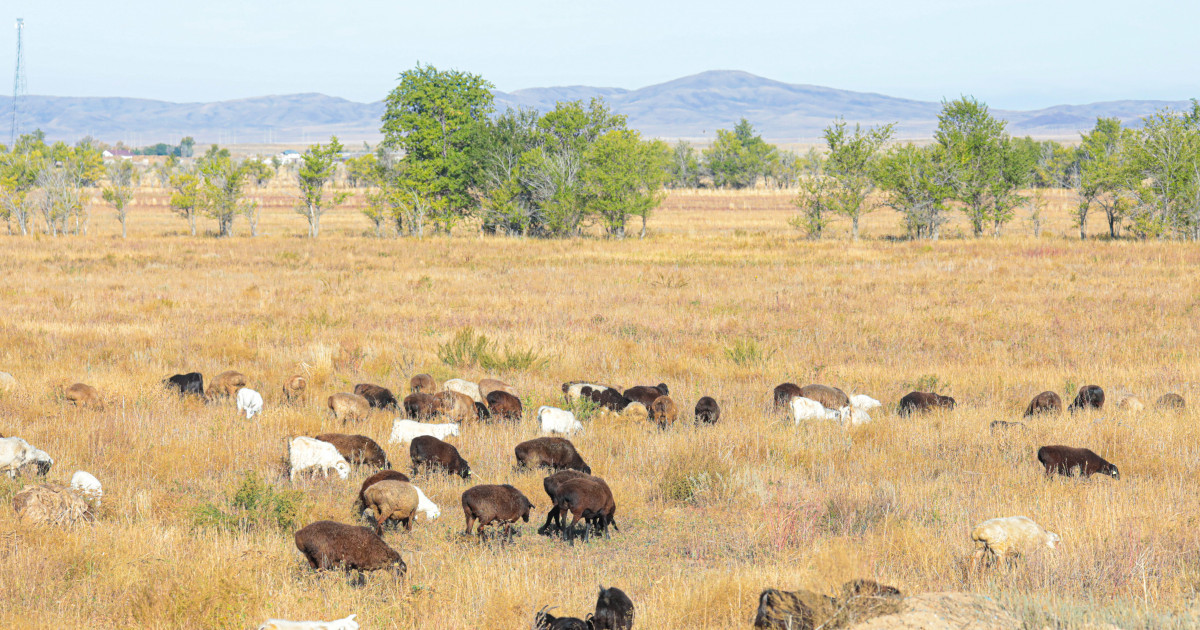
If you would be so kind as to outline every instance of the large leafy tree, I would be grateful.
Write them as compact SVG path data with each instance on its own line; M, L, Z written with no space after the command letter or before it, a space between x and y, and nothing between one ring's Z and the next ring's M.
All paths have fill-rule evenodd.
M52 166L49 148L45 143L43 132L21 135L8 151L0 152L0 214L9 224L9 230L13 232L12 223L16 223L18 231L23 235L28 235L32 230L31 220L35 211L33 201L28 196L37 184L39 176L48 166Z
M955 199L963 205L963 211L971 222L975 236L981 236L988 221L993 222L998 227L1011 218L1011 207L1019 200L1011 194L1023 178L1016 170L1019 161L1005 131L1005 123L991 115L986 105L972 98L965 97L944 103L935 137L942 151L947 178Z
M1079 159L1077 191L1078 200L1075 218L1080 229L1080 239L1086 238L1086 223L1090 208L1094 205L1099 206L1104 212L1108 223L1110 237L1118 237L1121 222L1130 204L1129 194L1135 186L1135 176L1129 160L1129 148L1133 134L1131 130L1122 127L1120 119L1115 118L1098 118L1092 130L1082 135L1078 153Z
M879 151L892 136L894 125L886 125L865 130L856 124L853 131L849 131L844 120L840 120L824 130L828 151L824 167L825 176L831 180L827 201L832 212L850 218L852 225L851 238L857 240L859 232L859 222L861 215L873 210L867 199L873 187L872 173Z
M399 85L387 96L383 122L384 146L404 151L403 167L395 170L402 180L397 183L416 203L428 207L431 219L446 232L463 216L475 207L475 199L470 193L476 175L478 127L484 124L493 107L492 85L480 76L458 71L440 71L430 65L419 66L400 75Z
M296 212L305 216L309 225L309 236L315 238L319 236L321 216L330 208L342 204L349 195L345 192L332 193L327 199L325 188L336 172L337 161L341 154L343 147L334 135L328 145L315 144L309 147L302 156L297 175L301 198L296 208Z
M583 200L588 209L593 212L609 234L617 238L625 237L626 223L630 216L642 217L640 237L644 237L649 214L664 198L663 185L666 180L670 149L662 141L644 142L636 130L612 130L597 138L588 150L583 177Z
M198 160L198 172L202 179L200 190L205 213L218 222L218 237L227 237L232 235L233 220L240 214L244 214L246 209L242 196L248 178L246 168L233 160L228 150L214 145Z
M1163 110L1147 117L1131 148L1132 160L1137 178L1144 182L1136 191L1138 202L1132 213L1133 231L1142 236L1163 236L1171 233L1193 239L1200 239L1200 112L1195 116Z
M102 190L102 198L113 207L121 224L122 238L127 238L127 229L128 207L133 198L136 185L141 177L130 160L119 160L109 164L106 168L108 183Z
M775 171L779 156L775 148L764 141L760 135L754 133L754 127L743 117L732 130L718 130L716 141L703 153L704 161L716 187L741 189L753 187L760 176L765 176Z
M945 201L954 193L947 182L947 177L940 146L917 147L910 144L891 149L877 163L875 171L876 182L885 192L884 203L903 214L910 238L937 240L940 236L941 227L947 222Z

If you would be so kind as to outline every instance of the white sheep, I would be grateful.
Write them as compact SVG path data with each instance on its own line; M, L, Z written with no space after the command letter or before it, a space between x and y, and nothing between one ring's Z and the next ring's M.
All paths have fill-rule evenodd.
M1032 520L1023 516L1010 516L990 519L978 524L971 532L971 538L977 544L977 549L972 558L971 565L973 567L986 558L990 560L1006 559L1010 560L1022 554L1029 553L1044 546L1053 549L1061 539L1056 533L1049 532Z
M292 439L289 443L290 478L294 478L297 473L310 470L319 470L324 476L328 478L328 469L333 468L342 479L347 479L351 470L348 462L338 451L334 445L314 438L301 436Z
M481 396L478 384L462 379L455 378L446 381L443 386L444 390L458 392L463 394L471 398L475 402L486 404Z
M542 433L559 433L567 435L583 430L582 424L576 420L573 412L548 406L543 406L538 409L537 417L541 426Z
M589 387L596 392L602 392L611 389L607 386L591 383L581 382L583 383L575 383L568 386L565 393L566 400L571 403L582 397L582 388Z
M456 423L423 423L412 420L402 419L394 420L393 429L389 439L389 443L408 443L417 437L424 436L429 436L444 440L447 436L458 436L460 424Z
M849 398L851 407L861 410L865 412L882 406L882 404L877 400L865 394L857 394Z
M866 411L859 407L851 405L843 407L837 411L838 418L846 426L856 426L868 423L872 420Z
M257 391L246 388L242 388L237 391L236 398L238 412L244 412L248 420L263 411L263 401L262 397Z
M841 419L841 414L836 410L826 408L819 402L808 398L797 396L792 399L790 403L795 423L798 424L805 421L822 420L834 420Z
M15 389L17 385L16 379L8 372L0 372L0 391L9 391Z
M70 480L70 487L80 493L87 500L96 507L100 507L103 493L101 484L96 477L89 473L81 470L77 470L73 474Z
M293 621L278 619L269 619L257 628L260 630L358 630L361 626L355 621L356 613L345 618L328 622L318 621Z
M7 473L10 478L15 478L22 468L31 465L37 466L37 475L46 475L55 461L46 452L34 447L22 438L16 437L9 437L0 439L0 472Z
M416 491L418 496L418 505L416 511L424 514L427 520L432 520L438 518L441 513L440 508L426 496L420 488L414 485L413 487Z

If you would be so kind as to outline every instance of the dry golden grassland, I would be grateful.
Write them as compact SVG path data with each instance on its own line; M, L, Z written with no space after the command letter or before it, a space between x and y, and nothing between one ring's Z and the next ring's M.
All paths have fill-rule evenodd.
M66 531L18 523L10 501L23 482L0 479L0 627L121 628L252 628L268 617L333 620L355 612L364 628L527 628L540 606L581 617L594 606L598 583L623 588L637 604L637 628L748 628L764 587L832 592L845 580L867 576L910 593L953 590L991 595L1033 627L1077 627L1100 620L1126 627L1194 627L1200 576L1200 325L1200 248L1190 243L1073 240L1063 192L1049 209L1047 233L1035 241L1019 219L1002 239L946 239L935 244L884 239L899 232L895 213L883 209L864 221L865 240L806 242L787 226L787 194L676 193L653 220L647 240L514 240L463 233L420 240L367 238L368 223L351 208L329 214L320 240L310 240L279 189L264 211L261 237L195 238L146 191L131 215L131 238L122 241L110 211L96 208L89 237L0 237L0 368L19 379L16 391L0 392L0 434L21 436L54 456L53 482L87 469L106 485L98 522ZM335 431L367 434L383 444L397 468L407 469L407 450L387 444L392 414L343 428L324 409L325 396L370 381L407 394L407 377L422 370L440 379L498 376L520 389L528 410L561 403L560 383L583 378L627 386L667 382L688 419L698 397L711 394L724 408L718 427L658 429L592 416L573 443L614 490L620 534L574 547L535 534L548 506L538 472L514 472L513 445L538 435L531 413L520 426L469 426L452 439L477 474L472 482L426 475L414 480L444 510L441 519L384 535L409 564L406 581L371 574L365 587L310 570L293 545L292 532L260 517L244 527L222 518L270 491L235 498L248 473L287 496L298 526L320 519L354 522L353 501L362 478L289 481L284 471L285 437ZM796 426L764 409L772 388L783 381L828 383L884 401L870 425L847 430L823 422ZM964 573L972 525L990 517L1026 514L1063 538L1057 551L972 578ZM471 483L507 483L520 488L538 508L511 547L464 539L459 496ZM226 369L242 370L268 403L263 416L247 422L229 405L207 405L166 394L159 381L175 372L202 371L208 379ZM533 349L546 361L530 369L492 373L441 364L437 348L466 326L512 349ZM1027 433L995 438L986 428L993 419L1017 420L1031 396L1050 388L1065 397L1089 382L1105 387L1111 410L1033 420ZM1038 445L1088 446L1120 467L1121 479L1045 479L1034 457ZM907 391L931 386L958 399L959 409L944 415L898 418L894 406ZM55 388L77 380L97 386L108 403L103 412L71 408ZM295 408L280 405L280 385L299 369L310 376L311 401ZM1182 415L1155 412L1148 405L1168 390L1182 394L1192 406ZM1148 403L1146 412L1128 415L1111 404L1128 392Z

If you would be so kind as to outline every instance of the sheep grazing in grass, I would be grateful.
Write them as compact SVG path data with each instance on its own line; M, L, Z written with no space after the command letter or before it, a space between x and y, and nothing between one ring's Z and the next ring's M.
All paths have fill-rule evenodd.
M566 402L569 404L581 398L590 398L590 394L599 394L608 390L618 390L614 392L619 394L620 388L584 381L570 381L562 384L562 389ZM584 392L585 387L590 391Z
M14 377L9 372L0 372L0 391L11 391L16 389L18 383Z
M678 406L670 396L664 395L655 398L650 407L651 418L657 424L660 429L665 429L670 426L674 425L678 417Z
M102 486L98 479L90 473L81 470L77 470L73 474L70 480L70 487L78 493L95 508L100 508L103 493Z
M520 443L514 449L518 465L523 468L543 467L555 470L571 469L590 474L591 470L581 457L572 443L565 438L553 437L540 437Z
M204 394L203 375L198 372L183 374L176 374L169 377L162 382L166 388L176 390L180 396L188 395L203 396Z
M481 485L470 488L462 494L461 501L465 518L465 535L471 535L473 523L478 520L477 534L482 541L485 537L484 528L493 523L504 524L504 537L511 542L513 534L513 523L520 519L528 524L530 510L534 507L524 494L510 484L503 485Z
M392 549L370 528L343 524L331 521L317 521L297 531L294 536L296 546L314 570L330 570L357 571L359 575L358 583L362 582L362 573L367 571L388 570L403 578L407 568L399 553Z
M403 401L403 405L405 413L409 418L416 419L428 419L433 417L438 413L439 405L437 400L433 394L416 392L406 396Z
M367 383L356 384L353 390L354 394L361 396L367 400L370 407L374 408L383 409L391 408L398 409L400 404L390 390L384 387L378 385Z
M95 409L103 409L103 401L97 389L91 386L81 383L75 383L63 389L63 394L65 399L77 406Z
M706 396L699 399L694 410L694 416L696 424L715 424L720 420L721 408L715 399L711 397Z
M1097 473L1110 476L1116 480L1120 480L1119 469L1089 449L1072 447L1060 445L1052 445L1039 448L1036 459L1045 467L1045 474L1049 476L1055 473L1066 476L1073 476L1076 472L1086 478Z
M649 408L656 399L661 396L669 396L669 390L666 384L661 383L656 386L636 386L625 390L622 394L624 397L632 401L639 402Z
M1145 405L1139 398L1132 396L1128 396L1121 399L1117 404L1117 408L1123 411L1131 413L1135 413L1143 411L1145 409Z
M304 399L307 388L307 381L303 376L297 375L293 375L286 380L282 387L282 391L284 400L289 403L300 401Z
M40 476L45 476L53 466L54 460L44 451L31 445L23 439L18 437L0 438L0 473L6 474L11 478L33 474Z
M327 433L316 436L316 439L332 444L343 457L352 465L362 465L380 468L390 468L390 462L384 450L373 440L367 436L336 433Z
M395 521L401 523L407 531L411 531L413 518L418 508L419 496L414 486L410 482L395 480L383 480L373 484L363 491L364 510L373 512L374 526L377 534L382 535L383 526L389 521Z
M491 418L498 420L519 422L522 416L523 406L519 398L509 392L500 390L490 392L487 396L487 409Z
M587 542L591 531L609 538L608 527L612 520L616 508L611 491L607 485L597 478L582 477L566 480L558 486L552 510L557 511L556 519L561 523L568 512L572 515L571 523L565 526L566 538L573 546L575 525L582 519L585 523L582 541Z
M621 394L621 393L614 389L605 389L603 390L590 390L588 394L589 399L599 406L605 409L616 412L620 412L630 405L635 403ZM646 407L641 403L636 403L637 404Z
M92 509L82 493L66 486L58 484L42 484L24 487L13 496L13 506L18 519L24 522L49 525L70 526L80 522L95 520Z
M1052 391L1044 391L1035 396L1028 405L1024 414L1026 418L1044 414L1060 414L1063 408L1062 401L1059 395Z
M474 400L467 395L457 391L447 390L434 395L438 413L455 422L463 423L477 420L479 416Z
M356 506L360 511L365 503L364 493L367 488L378 482L386 480L395 480L409 482L410 478L400 471L390 470L382 470L373 474L362 482L357 499Z
M797 424L807 421L832 420L840 419L841 415L835 410L827 408L819 402L802 396L792 397L790 404L794 421Z
M591 624L584 620L572 617L558 617L551 614L545 606L535 614L534 625L534 630L593 630Z
M790 404L793 398L801 396L801 388L797 385L793 383L782 383L774 388L772 395L772 403L774 408L779 411L792 408Z
M634 623L634 605L631 599L621 589L614 587L606 588L601 585L594 613L590 619L594 630L631 630Z
M497 391L505 392L515 397L519 395L515 388L501 380L488 378L480 380L477 385L481 400L480 402L486 402L490 393Z
M352 420L357 421L363 421L369 417L371 407L369 401L362 396L350 393L335 393L327 398L327 406L334 418L344 423Z
M431 375L423 373L413 376L410 380L410 393L422 393L431 395L437 392L438 388L436 382Z
M461 426L457 423L423 423L412 420L398 419L393 422L393 428L389 438L389 443L408 443L417 437L425 435L443 439L449 436L459 436Z
M1162 410L1181 411L1186 408L1186 403L1183 397L1175 393L1166 393L1155 401L1155 408Z
M543 406L538 409L537 416L542 433L556 433L570 435L583 430L582 424L577 420L572 412L557 408L547 406Z
M562 531L564 522L554 506L560 489L568 480L586 478L594 479L602 483L602 479L580 471L567 469L559 471L543 479L543 487L549 499L550 505L545 524L537 530L539 535L550 535Z
M1032 520L1023 516L1010 516L990 519L978 524L971 532L971 538L976 544L977 548L971 559L970 566L973 570L981 562L991 563L998 560L1010 561L1019 556L1030 553L1041 548L1053 549L1061 539L1057 534L1049 532Z
M418 500L417 513L425 516L426 520L432 520L438 518L441 513L440 507L425 495L421 488L413 485L418 495Z
M1105 394L1102 388L1096 385L1087 385L1080 388L1075 399L1068 409L1072 412L1091 409L1099 410L1103 408L1105 401Z
M247 381L245 375L236 371L230 370L218 374L210 383L207 392L207 398L211 399L224 398L230 398L236 395L238 390L247 386Z
M450 474L454 474L466 479L472 474L468 462L463 459L455 447L432 436L419 436L411 441L409 450L414 476L421 469L441 471Z
M331 621L294 621L279 619L269 619L259 626L256 630L359 630L360 626L355 620L357 614L352 614L345 618Z
M247 388L243 388L238 390L236 397L236 402L238 411L245 414L247 420L251 419L256 415L262 412L263 408L263 398L257 391Z
M866 412L883 407L881 402L865 394L858 394L849 397L849 403L852 408L859 409Z
M840 409L844 407L850 406L850 400L848 395L842 390L838 388L830 386L818 384L811 384L800 388L800 396L814 400L820 403L827 408L832 409Z
M474 402L484 402L478 384L462 379L449 379L443 383L443 391L451 391L463 394L470 398Z
M300 436L293 439L289 442L289 476L294 479L296 475L303 472L320 473L327 478L329 469L333 469L343 479L347 479L351 470L350 465L333 444L313 438Z
M924 413L941 409L949 411L955 408L956 402L952 397L944 396L931 392L920 392L914 391L904 396L899 403L897 413L904 418L914 413Z

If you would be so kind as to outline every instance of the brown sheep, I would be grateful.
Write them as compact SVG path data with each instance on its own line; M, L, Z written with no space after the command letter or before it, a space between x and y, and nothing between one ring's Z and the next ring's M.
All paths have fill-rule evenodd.
M838 388L819 384L811 384L800 388L800 396L819 402L826 408L837 410L850 405L849 397L844 391Z
M512 421L519 422L521 419L523 411L523 406L520 399L507 391L497 390L488 393L486 397L487 403L487 408L490 416L498 420Z
M599 406L611 411L620 412L633 402L614 389L599 390L601 391L591 390L587 397Z
M586 520L582 538L586 542L592 529L608 538L609 534L607 527L611 522L616 507L611 492L606 483L599 482L596 478L577 478L567 480L559 486L552 509L557 512L557 520L565 520L565 513L570 512L573 520L566 528L567 539L573 546L575 525L582 519Z
M363 581L362 572L387 569L403 577L407 568L399 553L392 549L373 531L366 527L348 525L330 521L317 521L297 531L294 536L296 546L314 569L321 570L341 569L347 572L359 571L359 581Z
M413 439L410 444L410 455L414 476L421 467L440 469L450 474L456 474L466 480L471 474L469 465L454 446L431 436L423 435Z
M367 436L336 433L327 433L315 436L319 440L333 444L341 455L352 465L364 465L379 468L390 468L390 463L384 450L373 440Z
M1174 393L1168 393L1160 397L1155 404L1155 408L1162 410L1175 410L1177 411L1186 409L1186 404L1184 398L1178 394Z
M1072 413L1079 410L1095 409L1099 410L1104 408L1105 396L1103 389L1096 385L1087 385L1080 388L1074 401L1068 408Z
M356 506L361 510L365 504L364 491L376 482L387 480L410 481L409 477L403 473L393 470L381 470L364 480L361 484Z
M1085 478L1097 473L1111 476L1114 480L1120 480L1119 469L1089 449L1072 447L1060 445L1052 445L1039 448L1036 459L1045 467L1045 474L1049 476L1055 473L1066 476L1071 476L1076 469Z
M520 467L543 467L555 470L568 469L577 470L590 475L591 470L578 453L573 444L568 439L557 437L540 437L520 443L515 448L515 455Z
M1031 400L1024 414L1025 417L1032 417L1036 415L1047 414L1060 414L1063 408L1062 401L1059 395L1052 391L1045 391L1040 393Z
M389 520L401 522L406 531L411 531L413 519L419 503L419 497L413 485L409 482L396 480L383 480L369 486L363 493L364 509L374 510L375 532L381 536L383 525Z
M631 630L633 626L635 609L632 601L621 589L615 587L605 588L600 584L600 591L591 621L593 625L592 630Z
M497 379L481 379L478 384L481 398L486 401L490 392L497 391L501 391L506 392L514 396L518 396L517 390L508 384Z
M410 393L420 393L432 395L438 391L438 385L431 375L422 373L415 376L410 379Z
M99 393L94 387L81 383L76 383L64 388L63 393L66 400L78 406L96 409L103 409L103 402Z
M773 393L773 405L776 411L785 411L790 410L790 404L792 399L802 395L800 386L790 383L782 383L774 388Z
M554 506L560 487L569 480L583 478L595 479L602 483L602 479L580 471L567 469L559 471L543 479L543 486L551 504L545 524L538 531L539 535L549 535L562 529L563 522L558 518L558 514Z
M942 409L953 410L956 404L953 398L930 392L920 392L914 391L906 395L900 400L897 414L904 417L916 412L924 413L933 410Z
M653 400L649 409L653 421L657 423L660 429L665 429L675 423L678 417L678 408L671 396L663 395Z
M386 409L390 407L396 410L400 405L391 391L384 387L378 385L367 383L360 383L355 386L353 392L355 394L364 397L372 408Z
M720 417L721 410L719 405L716 400L711 397L706 396L699 399L694 410L695 418L695 422L699 424L713 424L717 423Z
M653 401L659 397L669 395L669 391L666 384L661 383L656 386L636 386L625 390L622 394L624 397L632 401L639 402L649 408Z
M307 381L303 376L297 375L293 375L285 381L282 388L284 400L289 403L302 401L305 397L307 386Z
M478 420L478 413L475 406L475 402L471 397L459 392L447 390L440 392L434 396L437 402L438 412L452 421L462 423Z
M211 380L208 386L207 395L208 399L227 398L235 396L238 390L247 386L246 376L239 372L233 370L229 370L221 373Z
M358 421L366 420L369 416L371 407L367 399L359 395L350 393L335 393L328 398L327 405L336 420L340 420L344 423L351 420Z
M403 404L406 415L410 418L419 420L431 418L437 414L439 409L438 399L432 394L417 392L405 397Z
M485 536L484 528L494 522L504 524L506 537L511 541L513 530L512 524L519 518L528 524L530 511L534 506L520 491L511 485L481 485L470 488L463 493L461 499L466 523L465 534L471 535L473 522L478 519L477 533L481 541Z

